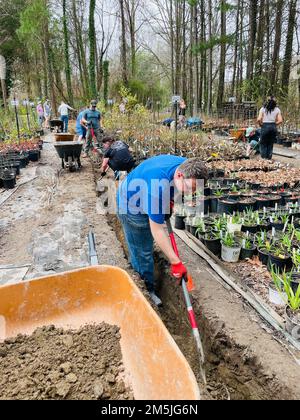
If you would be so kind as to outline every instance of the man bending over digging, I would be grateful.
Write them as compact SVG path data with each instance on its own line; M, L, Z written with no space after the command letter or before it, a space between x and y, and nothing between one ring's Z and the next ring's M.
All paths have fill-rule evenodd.
M117 199L118 205L118 216L123 228L129 251L131 264L135 271L139 273L141 277L145 282L152 299L158 307L163 303L156 295L154 289L154 267L153 246L155 241L168 259L171 265L171 274L180 281L187 273L187 269L175 253L165 228L166 217L170 217L171 211L170 202L174 201L175 196L191 195L199 191L199 187L203 187L208 178L208 171L204 163L199 159L187 159L175 156L161 155L147 160L130 173L120 186Z

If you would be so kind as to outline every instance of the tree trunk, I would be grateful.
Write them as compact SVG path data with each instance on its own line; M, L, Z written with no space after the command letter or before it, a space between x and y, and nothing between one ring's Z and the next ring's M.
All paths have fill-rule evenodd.
M258 0L250 0L249 5L250 10L249 17L249 24L250 28L249 33L249 44L248 55L247 74L247 78L248 80L252 80L253 76L254 62L254 55L256 39L257 27L257 16Z
M96 51L96 45L95 22L95 12L96 0L90 0L89 19L89 36L90 56L89 63L90 85L90 89L91 97L96 98L97 98L96 77L96 61L95 57Z
M264 43L264 39L266 23L265 16L265 0L261 0L260 2L259 15L259 20L257 37L256 56L256 67L255 71L256 75L260 77L262 75L263 69L263 61Z
M187 76L187 57L186 52L187 54L186 47L186 0L183 0L182 21L183 26L182 41L182 49L183 59L182 70L181 79L182 91L182 95L185 100L187 100L188 93Z
M78 17L76 0L72 0L72 4L74 24L75 30L76 41L76 45L78 49L78 58L80 73L80 77L82 85L83 92L85 96L89 96L90 89L89 82L88 71L85 52L84 49L82 35L82 29Z
M281 44L282 32L282 18L283 12L284 0L278 0L277 4L276 19L275 27L276 31L275 36L274 49L272 62L271 77L271 86L273 90L274 94L275 94L277 89L276 88L278 78L279 62L279 56Z
M233 74L231 88L231 97L234 97L235 93L235 89L237 76L238 56L239 42L239 36L240 16L240 10L241 2L242 1L238 0L236 14L236 29L235 40L234 55L233 70Z
M120 9L121 23L121 56L122 76L123 82L125 86L128 86L128 82L127 63L127 55L126 34L126 26L125 15L124 4L124 0L119 0Z
M105 105L107 105L108 97L109 78L109 61L105 60L103 63L103 71L104 87L103 92L104 92L103 96L104 96Z
M63 0L63 22L64 42L65 64L65 70L67 89L67 94L69 103L73 106L73 96L71 78L71 70L69 52L69 34L67 18L66 1L67 0Z
M207 113L210 114L212 109L212 102L213 94L212 90L213 78L213 50L211 46L208 51L208 94L207 109ZM208 15L209 35L209 40L213 39L212 38L212 21L213 17L212 4L212 0L208 0Z
M194 45L194 7L191 3L190 10L190 41L189 62L189 101L190 115L194 116L193 115L194 107L194 79L193 68L194 62L193 58L194 52L193 53Z
M219 83L217 101L217 105L219 109L222 105L224 101L225 76L226 58L226 0L221 0L220 4L221 12L221 42L220 55L219 78Z
M282 80L282 88L283 94L287 96L289 92L289 86L291 69L293 49L294 34L296 22L297 4L297 0L290 0L289 19L287 36L285 54L283 67Z

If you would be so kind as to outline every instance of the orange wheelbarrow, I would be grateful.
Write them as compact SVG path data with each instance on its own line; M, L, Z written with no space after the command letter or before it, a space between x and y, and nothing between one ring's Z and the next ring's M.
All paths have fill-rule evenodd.
M125 369L136 400L200 400L199 389L194 375L189 365L166 328L129 275L124 271L118 268L106 266L93 267L12 285L0 287L0 340L21 334L31 334L36 328L47 325L53 325L67 329L77 329L87 324L97 324L103 322L119 326L121 331L121 345Z

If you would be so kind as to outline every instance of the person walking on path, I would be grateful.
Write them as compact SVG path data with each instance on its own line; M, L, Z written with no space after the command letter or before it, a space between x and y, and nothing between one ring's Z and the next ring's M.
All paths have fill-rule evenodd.
M46 129L50 129L50 122L52 111L50 101L47 99L44 104L44 109L45 123L45 127Z
M69 111L75 111L75 110L63 101L62 101L58 111L59 112L61 121L63 121L64 125L64 129L63 131L64 133L68 133L69 115Z
M264 107L262 107L259 113L258 122L261 127L261 142L260 146L261 156L264 159L271 160L273 156L273 150L278 134L277 127L283 123L283 119L281 111L277 105L276 100L274 96L270 96L267 101Z
M97 109L97 100L91 100L90 108L85 111L83 115L82 122L87 129L87 140L85 150L86 155L93 146L93 133L96 138L99 149L101 145L101 139L103 131L101 127L101 113Z
M86 140L87 130L82 120L84 115L87 110L85 107L83 110L81 110L77 118L76 123L76 133L79 137L78 136L78 141Z
M184 127L186 120L186 112L187 106L185 100L181 99L179 105L179 128L183 129L182 128Z
M181 157L170 155L160 155L147 160L134 169L120 185L117 196L117 207L118 217L122 225L129 251L131 265L145 282L152 299L156 305L160 306L162 302L155 293L154 284L154 264L153 249L154 241L167 257L171 265L171 274L180 281L187 274L187 270L183 263L174 252L169 238L165 229L165 220L170 217L171 207L170 203L174 200L175 194L194 194L198 190L200 179L205 184L208 179L208 171L205 164L198 158L188 160Z
M38 121L40 128L42 128L44 121L44 109L41 101L39 101L37 106L36 110L38 117Z
M113 137L108 136L103 138L104 159L101 168L101 172L103 176L105 174L109 166L115 173L116 179L118 179L119 172L125 172L130 173L135 166L135 161L130 153L128 145L122 141L118 140L118 141Z

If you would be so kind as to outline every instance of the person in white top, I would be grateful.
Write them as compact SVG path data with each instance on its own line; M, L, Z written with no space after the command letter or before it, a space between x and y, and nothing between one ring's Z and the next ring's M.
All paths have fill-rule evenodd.
M273 154L274 142L275 144L278 134L277 127L283 123L283 119L281 111L277 105L276 97L270 96L267 101L264 107L262 107L259 113L258 124L262 127L261 134L260 146L261 156L263 159L272 160Z
M60 115L61 121L63 121L64 125L64 128L63 132L66 133L68 132L69 116L69 110L75 111L75 109L74 109L68 105L63 101L62 101L58 111Z

